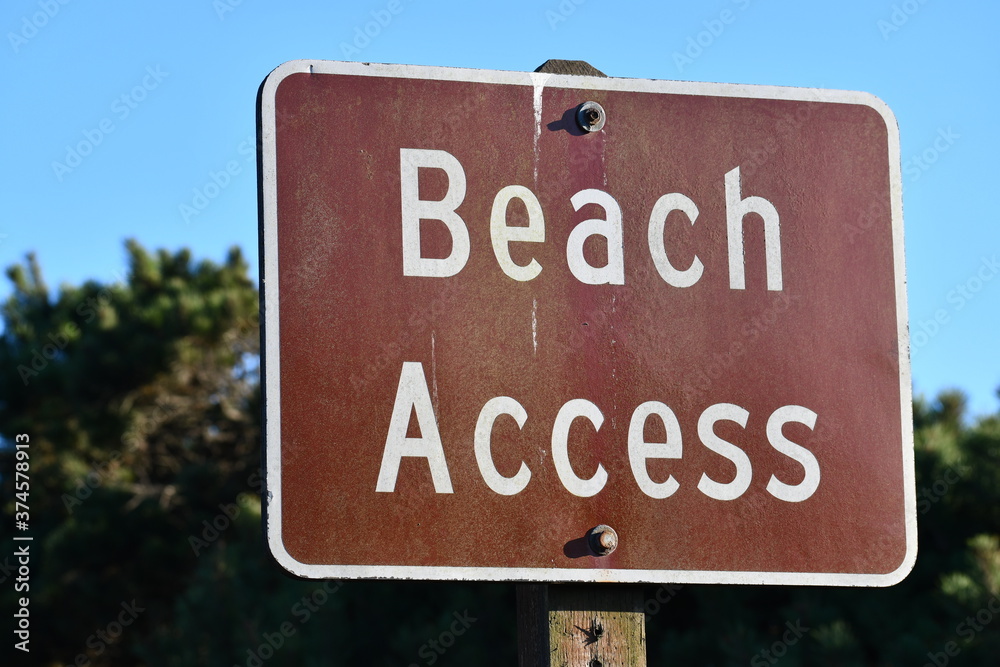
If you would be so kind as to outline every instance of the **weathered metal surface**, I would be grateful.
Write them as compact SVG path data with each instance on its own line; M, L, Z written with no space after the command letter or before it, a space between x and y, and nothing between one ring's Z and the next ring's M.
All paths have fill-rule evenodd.
M275 70L261 89L266 411L269 544L279 562L301 576L844 584L887 585L904 577L915 557L915 512L897 136L890 112L875 98L857 93L341 63L296 62ZM404 275L403 200L440 201L457 185L442 168L417 168L417 190L406 194L404 161L443 150L461 165L467 189L455 211L468 231L468 259L454 276ZM591 188L608 194L621 209L620 251L623 284L585 284L570 267L567 248L580 223L609 215L595 202L574 209L571 197ZM498 191L515 184L535 194L544 219L544 241L505 244L514 267L541 266L535 278L516 280L506 273L491 236L491 216ZM424 457L402 456L394 481L384 468L388 440L431 439L438 432L445 472ZM515 400L526 414L521 428L512 413L493 421L485 473L474 444L481 410L497 396ZM420 258L448 258L461 245L441 220L425 219L418 226ZM621 544L604 558L585 548L587 530L600 523L615 527ZM676 209L658 227L650 216L661 196L679 192L697 206L696 218ZM590 99L608 113L603 130L587 134L575 122L577 108ZM767 208L751 197L766 200L780 218L778 275L764 233ZM609 263L609 242L594 235L582 243L583 262L598 269ZM782 499L777 481L804 497L809 487L802 449L814 456L818 485L802 500ZM732 450L713 444L713 434L743 452L753 471L744 490ZM599 410L599 428L585 417L556 419L583 399ZM507 206L506 226L529 225L528 205L518 199ZM402 377L427 398L428 411L400 401ZM729 220L744 205L742 253L733 251ZM669 408L676 424L659 407L629 435L639 408L653 401ZM814 413L815 423L779 421L791 405ZM668 283L657 245L674 271ZM782 435L800 448L779 450ZM559 452L560 422L569 444ZM732 270L743 266L743 288ZM779 436L767 428L776 414Z

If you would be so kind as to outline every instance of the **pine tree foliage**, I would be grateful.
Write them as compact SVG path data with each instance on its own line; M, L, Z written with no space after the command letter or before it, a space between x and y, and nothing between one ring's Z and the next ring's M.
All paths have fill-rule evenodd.
M500 584L299 581L286 576L267 558L261 527L259 328L258 295L240 251L234 248L221 264L193 260L189 250L149 252L131 240L126 245L128 272L117 282L90 281L50 293L34 255L6 271L14 292L0 308L0 497L0 606L14 609L12 578L14 483L13 437L24 432L31 437L31 664L187 666L196 665L508 665L516 663L514 587ZM1000 638L1000 414L969 423L964 395L957 391L914 402L919 553L915 569L903 583L888 589L781 587L685 586L667 598L653 586L647 592L649 664L734 665L924 665L945 657L961 665L996 666ZM126 606L139 612L114 638L107 634ZM458 614L475 620L461 636L446 637Z

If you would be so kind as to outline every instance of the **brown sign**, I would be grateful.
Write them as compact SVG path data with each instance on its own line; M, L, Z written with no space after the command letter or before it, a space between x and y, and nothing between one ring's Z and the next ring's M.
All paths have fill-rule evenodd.
M897 126L883 102L863 93L345 63L297 61L280 66L263 83L260 104L268 541L275 558L290 571L304 577L884 585L901 581L916 559L916 523Z

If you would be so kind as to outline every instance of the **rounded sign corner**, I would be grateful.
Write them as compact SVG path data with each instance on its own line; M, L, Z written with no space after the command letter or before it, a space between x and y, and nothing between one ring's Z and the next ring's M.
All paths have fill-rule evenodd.
M870 108L880 116L885 124L887 131L894 135L898 135L898 121L894 113L887 103L879 97L871 93L860 91L851 91L850 94L853 103Z
M294 74L308 72L310 71L310 67L314 65L315 61L303 59L286 61L275 68L265 77L261 85L261 90L269 93L272 98L276 92L278 87L284 79Z
M912 571L916 561L917 552L915 546L911 550L908 546L907 552L902 562L898 568L892 572L880 575L870 584L875 587L890 587L901 583Z
M267 540L271 558L283 569L289 574L302 579L312 579L317 578L309 572L316 566L312 564L301 562L289 553L285 546L281 537L280 531L269 527Z
M914 518L912 522L908 520L908 524L906 532L906 550L900 563L894 570L881 574L870 575L859 585L875 587L890 587L901 583L912 571L915 565L917 554L916 522Z

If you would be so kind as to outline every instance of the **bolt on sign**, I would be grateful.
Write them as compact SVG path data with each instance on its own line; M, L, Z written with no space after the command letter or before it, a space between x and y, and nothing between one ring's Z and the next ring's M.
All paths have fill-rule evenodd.
M907 575L917 551L898 129L888 106L871 95L856 92L298 60L278 67L262 84L259 100L267 487L266 530L271 553L284 568L302 577L559 581L891 585Z

